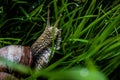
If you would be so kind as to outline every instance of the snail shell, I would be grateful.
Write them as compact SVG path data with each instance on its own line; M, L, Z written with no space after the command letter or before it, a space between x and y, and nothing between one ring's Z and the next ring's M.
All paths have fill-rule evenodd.
M4 72L0 72L0 80L19 80L17 78L10 74Z
M16 45L12 45L8 46L5 47L1 48L0 49L0 57L1 57L8 60L13 62L22 64L26 66L31 66L32 62L32 54L30 48L31 47ZM8 70L7 64L3 63L0 63L0 71L6 71L7 68Z

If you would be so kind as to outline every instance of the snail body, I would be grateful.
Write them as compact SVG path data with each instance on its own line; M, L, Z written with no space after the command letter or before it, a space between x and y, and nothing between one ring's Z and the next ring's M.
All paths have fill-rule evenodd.
M57 28L57 26L61 16L59 17L54 26L50 26L49 13L48 16L47 25L43 33L42 34L35 42L31 47L32 52L33 56L33 60L36 61L32 64L36 67L34 68L40 69L44 67L48 64L50 57L52 57L54 52L54 50L59 50L60 46L61 38L61 30ZM54 45L52 45L53 42Z
M54 26L50 26L49 13L48 11L48 14L47 25L44 31L40 37L35 41L31 47L27 46L16 45L12 45L6 46L2 48L0 48L0 57L4 58L15 63L21 64L27 66L34 68L39 70L43 68L48 64L49 60L53 55L54 51L59 49L60 48L61 36L61 30L57 28L58 23L60 19L60 17L59 17ZM5 63L0 63L0 73L2 72L6 72L8 69L9 71L9 69Z

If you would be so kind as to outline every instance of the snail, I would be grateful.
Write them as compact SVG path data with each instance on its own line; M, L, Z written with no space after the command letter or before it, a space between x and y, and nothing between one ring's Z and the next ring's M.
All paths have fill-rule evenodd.
M44 31L38 39L33 43L31 47L27 46L17 45L12 45L6 46L2 48L0 48L0 57L4 58L15 63L21 64L27 66L35 68L33 69L37 69L39 70L45 67L48 63L50 58L53 57L53 54L55 50L59 50L61 41L61 30L57 28L58 24L60 20L61 16L60 15L57 21L56 21L54 26L50 26L49 11L48 9L48 11L47 24L45 29ZM7 73L2 73L5 72L6 72L10 70L5 63L0 63L0 74L11 75Z

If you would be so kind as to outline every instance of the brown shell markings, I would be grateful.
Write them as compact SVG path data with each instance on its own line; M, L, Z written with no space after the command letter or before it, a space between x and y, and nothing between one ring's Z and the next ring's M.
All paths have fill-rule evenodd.
M18 45L9 45L11 46L6 46L2 48L0 48L0 57L1 57L10 61L15 62L13 63L17 63L27 66L31 66L32 62L32 54L30 48L30 47ZM0 64L0 73L2 71L6 71L6 69L9 69L6 64Z

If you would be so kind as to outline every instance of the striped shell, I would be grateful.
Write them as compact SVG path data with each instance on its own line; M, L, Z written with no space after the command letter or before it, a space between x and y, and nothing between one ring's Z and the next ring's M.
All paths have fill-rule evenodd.
M16 63L22 64L26 66L31 66L32 62L32 53L30 49L30 47L18 45L9 45L11 46L7 46L0 49L0 57L1 57L8 60L13 62ZM0 64L0 72L3 71L7 71L5 70L10 69L6 66L9 64L1 63Z

